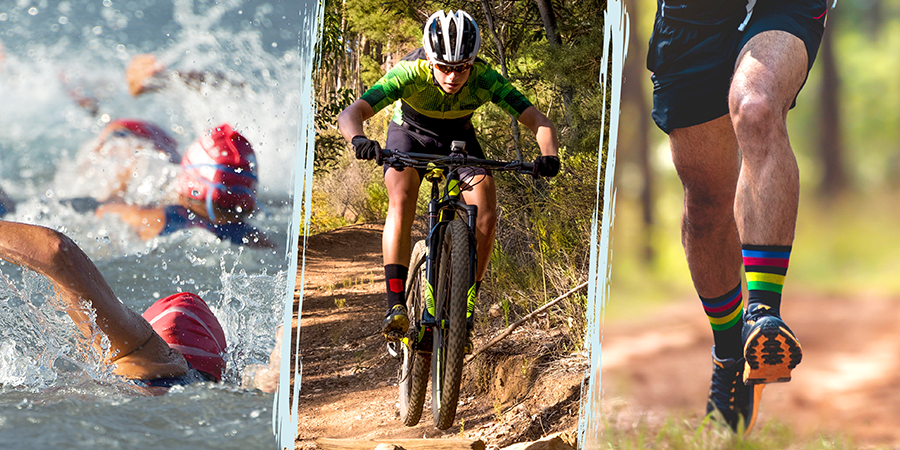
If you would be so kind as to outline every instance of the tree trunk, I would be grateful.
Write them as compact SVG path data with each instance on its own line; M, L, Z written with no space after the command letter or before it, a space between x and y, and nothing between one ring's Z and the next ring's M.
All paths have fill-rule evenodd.
M636 120L637 128L632 148L635 148L642 180L640 195L641 206L643 245L642 253L643 261L647 264L651 264L655 257L652 242L652 234L655 221L654 214L654 176L651 160L651 152L649 139L651 111L647 104L645 92L645 88L649 74L643 64L645 59L633 56L626 59L624 67L623 98L624 103L634 105L636 109ZM646 52L646 41L640 31L640 27L632 27L630 31L629 55L640 55ZM639 17L639 0L627 0L626 6L632 18L637 21Z
M823 178L819 190L820 195L830 197L845 190L848 186L849 182L844 163L840 113L838 102L840 91L840 81L836 63L833 42L835 17L831 16L829 20L829 30L824 34L820 49L820 55L819 60L822 67L822 81L820 86L821 112L819 119L819 153L823 169Z
M552 3L547 0L535 0L539 9L541 17L546 33L548 42L551 46L556 47L560 46L561 42L556 27L555 15L553 10Z
M548 0L535 0L539 9L549 45L553 49L559 49L562 45L560 37L558 33L552 2ZM564 114L567 126L573 134L573 140L578 141L578 130L573 126L573 122L571 112L571 107L574 95L571 86L565 85L559 85L562 96L564 105Z
M355 70L356 82L355 84L357 92L357 97L360 97L364 92L361 77L361 58L366 54L368 46L368 41L365 35L359 34L358 48L355 54Z
M342 40L341 53L337 59L337 70L335 72L336 81L335 86L335 92L339 91L344 85L345 72L348 65L348 57L344 47L346 41ZM342 0L340 9L341 19L341 36L346 37L348 32L347 27L347 20L344 12L346 7L346 0Z

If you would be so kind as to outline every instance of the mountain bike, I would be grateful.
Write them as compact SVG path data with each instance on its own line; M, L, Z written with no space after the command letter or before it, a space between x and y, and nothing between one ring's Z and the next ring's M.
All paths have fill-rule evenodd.
M467 320L474 310L476 258L475 226L478 207L465 204L461 196L466 187L460 177L460 170L466 168L481 168L496 171L509 171L533 175L534 164L517 161L505 162L470 157L465 154L465 141L452 141L450 156L396 152L383 149L377 157L378 163L397 168L426 169L424 180L431 182L431 193L427 211L428 236L414 245L406 288L406 304L410 320L410 329L400 340L392 352L400 359L399 386L401 420L408 426L415 426L420 420L424 403L429 371L431 375L432 414L435 428L443 430L451 426L456 415L468 327ZM446 181L441 189L441 180Z

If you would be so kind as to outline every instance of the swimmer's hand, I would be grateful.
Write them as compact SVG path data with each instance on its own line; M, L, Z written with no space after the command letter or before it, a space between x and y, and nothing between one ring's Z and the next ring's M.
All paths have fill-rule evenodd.
M149 91L158 90L163 86L161 80L154 78L165 70L165 66L157 60L155 56L151 54L140 54L134 56L126 69L125 77L131 95L135 97Z
M272 367L258 364L248 365L243 371L242 376L241 387L245 389L252 390L256 389L268 393L274 393L278 384L280 373L279 368L272 369Z

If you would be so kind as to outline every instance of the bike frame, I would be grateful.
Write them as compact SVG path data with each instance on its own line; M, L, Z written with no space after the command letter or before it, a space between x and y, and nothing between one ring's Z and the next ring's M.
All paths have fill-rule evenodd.
M435 252L432 250L441 245L446 227L451 221L456 220L460 209L466 210L466 223L470 232L469 249L470 260L467 302L467 319L474 310L475 281L477 262L477 243L475 239L475 227L477 216L477 206L465 204L461 197L461 181L457 170L451 171L447 176L442 195L440 191L440 180L444 178L444 168L433 168L426 175L426 179L432 183L431 190L431 199L428 205L427 217L429 234L426 238L426 280L427 284L425 300L426 304L425 314L421 321L422 327L437 326L445 330L449 325L445 323L438 324L435 320L435 307L434 290L437 281Z

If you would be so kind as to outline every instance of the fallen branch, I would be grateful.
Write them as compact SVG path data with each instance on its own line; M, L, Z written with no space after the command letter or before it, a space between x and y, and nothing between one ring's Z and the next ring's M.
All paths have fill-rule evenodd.
M373 450L380 444L388 444L394 448L398 447L407 450L485 450L485 445L483 441L479 440L457 439L387 439L365 440L320 438L316 442L316 448L323 450Z
M464 363L466 364L472 361L476 356L497 344L499 342L508 336L517 328L525 322L531 319L560 301L570 296L576 292L587 286L588 282L584 282L564 294L549 302L534 311L523 317L511 325L485 345L475 351L465 359Z

